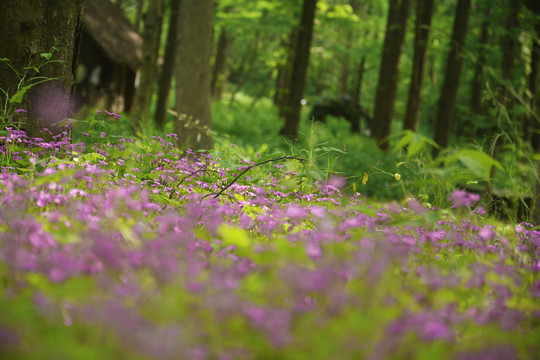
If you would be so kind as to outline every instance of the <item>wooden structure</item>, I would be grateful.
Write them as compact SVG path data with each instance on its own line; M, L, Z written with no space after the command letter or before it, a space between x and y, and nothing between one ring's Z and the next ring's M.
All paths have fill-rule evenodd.
M82 100L83 104L91 107L99 105L104 106L109 110L128 112L132 107L135 91L135 85L136 73L142 64L142 37L126 17L123 10L109 0L86 0L84 4L83 29L78 64L76 93Z

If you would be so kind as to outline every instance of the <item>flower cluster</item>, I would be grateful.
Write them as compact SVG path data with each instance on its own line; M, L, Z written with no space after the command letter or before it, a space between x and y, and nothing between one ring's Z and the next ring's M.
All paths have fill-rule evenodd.
M228 169L221 159L207 155L183 154L173 146L174 135L143 144L127 138L88 147L68 142L67 135L48 145L12 129L0 141L0 278L0 353L10 358L29 358L45 351L51 358L87 358L196 359L278 358L282 359L429 358L447 359L534 358L540 349L538 339L540 283L540 233L527 223L512 227L498 226L476 212L464 219L445 211L424 208L410 198L408 204L375 204L357 194L351 199L341 193L341 179L305 188L294 160L258 168L250 161ZM450 198L454 205L470 207L479 198L456 191Z

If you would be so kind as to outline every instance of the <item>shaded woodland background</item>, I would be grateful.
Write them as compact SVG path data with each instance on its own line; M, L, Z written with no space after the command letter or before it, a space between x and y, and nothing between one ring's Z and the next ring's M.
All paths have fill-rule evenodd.
M0 6L0 35L0 57L17 60L23 67L29 52L39 63L39 54L52 48L63 49L53 53L68 64L63 71L41 72L42 76L60 77L64 88L75 95L82 112L96 106L119 112L129 112L129 133L141 137L175 131L179 136L178 147L197 149L212 149L216 134L255 148L264 143L271 148L283 143L277 135L294 142L309 137L308 119L317 110L347 106L351 109L332 109L326 125L343 146L324 148L348 152L354 159L344 159L346 176L358 182L368 162L374 165L376 156L382 160L391 149L401 148L405 154L416 155L420 147L427 152L425 161L440 160L432 167L447 166L454 150L464 146L483 152L490 160L474 158L491 170L482 178L484 191L492 192L496 186L514 190L519 183L520 198L535 202L538 183L536 159L540 144L539 118L540 6L535 0L395 0L383 1L365 0L257 0L168 0L80 0L62 1L72 14L84 14L75 28L59 27L62 22L31 20L38 10L14 13L8 0ZM516 168L514 183L494 184L497 166L491 160L523 165ZM0 85L11 94L17 92L17 81L5 66L0 68ZM42 121L30 104L22 102L19 106L29 111L18 115L18 121L29 124ZM48 40L39 45L20 29L40 29ZM351 134L346 119L331 116L332 112L360 120L359 132ZM375 144L382 152L364 156ZM73 38L73 43L54 43L52 39L64 39ZM68 109L55 120L73 116ZM27 6L28 1L17 1L18 6ZM64 51L70 47L81 51Z
M280 133L292 140L298 136L301 100L306 98L308 106L327 98L347 96L362 108L362 128L375 137L381 149L388 150L388 136L403 129L419 132L433 139L443 149L456 142L483 139L492 140L503 132L530 145L535 150L539 147L537 119L539 5L532 1L436 1L432 0L376 1L218 1L215 10L208 1L206 20L190 25L204 1L182 11L191 1L151 1L115 1L143 36L146 45L143 57L147 68L141 68L138 107L144 108L144 97L159 89L154 121L159 129L168 121L165 110L171 96L166 93L176 73L175 93L193 87L192 80L184 79L183 69L192 74L197 66L208 68L197 75L206 83L210 82L212 99L227 102L233 107L239 93L249 94L255 103L262 98L271 98L285 122ZM208 37L212 38L211 55L198 55L196 48L177 49L207 42ZM180 103L188 94L177 95L176 112L194 105L195 99ZM211 124L201 112L206 102L197 112L201 122ZM182 64L189 58L194 60L192 65ZM159 70L150 68L149 64L159 64ZM182 33L188 34L188 39L182 42ZM205 62L206 57L211 60L210 69ZM194 94L192 88L185 93ZM203 22L212 27L204 28ZM196 29L192 36L190 28Z

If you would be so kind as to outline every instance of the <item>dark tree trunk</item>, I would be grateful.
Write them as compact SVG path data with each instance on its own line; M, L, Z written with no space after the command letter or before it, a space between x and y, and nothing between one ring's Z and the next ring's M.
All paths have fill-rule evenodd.
M131 117L132 123L132 134L139 136L143 134L146 129L150 110L151 100L156 81L157 66L163 18L164 4L164 0L151 0L145 15L145 29L143 35L143 63L140 74L140 80L136 95L135 106L134 111Z
M481 32L479 41L478 52L474 69L474 73L471 88L471 98L470 105L472 113L478 115L483 113L482 104L483 80L483 69L485 65L486 58L485 57L485 49L489 41L489 31L491 11L486 11L484 16L485 16L481 26Z
M410 6L410 0L390 0L389 10L380 69L376 95L373 121L375 134L374 134L380 148L385 151L389 149L388 135L390 135L391 125L394 113L394 104L397 91L400 61L403 48L406 31L406 27Z
M434 140L439 145L441 149L448 147L451 133L453 119L462 67L464 46L466 36L471 5L471 0L458 0L454 22L449 54L448 54L443 84L438 103ZM434 155L438 155L438 149L434 149Z
M347 31L345 41L345 48L346 50L342 57L341 62L341 72L338 85L338 95L347 95L348 93L349 82L350 68L350 52L352 44L352 33L349 31Z
M28 113L17 113L17 120L11 117L6 120L19 122L30 136L38 136L47 140L51 137L41 133L42 129L47 128L55 134L61 131L55 124L72 116L74 78L79 47L81 20L82 0L31 1L27 0L1 0L0 5L0 58L9 58L9 65L19 72L27 76L24 83L20 83L15 73L4 63L0 62L0 86L11 98L24 86L30 86L21 102L14 102L11 109L4 109L5 97L0 92L0 115L6 110L8 117L19 107ZM40 68L39 73L24 67L32 66L37 67L45 61L41 54L51 53L52 49L51 62ZM39 77L49 80L38 84Z
M280 117L284 116L283 110L286 106L289 94L292 71L292 67L294 60L296 45L298 37L298 28L294 27L292 30L288 41L283 40L283 45L287 50L286 62L279 67L276 79L276 87L274 97L274 103L278 108Z
M351 96L353 103L360 105L360 99L361 101L362 88L363 78L365 70L365 61L366 57L362 56L359 64L357 68L356 79L352 92Z
M260 42L260 33L256 32L254 36L253 46L250 52L248 59L243 59L241 65L238 67L241 71L240 79L238 81L231 94L229 105L229 109L235 101L236 96L241 90L248 81L253 72L256 61L259 54Z
M300 119L301 103L306 82L312 36L316 5L316 0L303 0L302 13L294 57L291 79L289 86L290 92L287 103L283 110L283 116L285 123L283 127L280 131L280 135L288 139L293 140L297 138Z
M211 86L212 96L213 99L221 99L226 90L227 83L228 73L227 59L231 43L230 38L225 28L222 28L218 40L214 66L213 70Z
M176 77L176 110L180 115L176 122L176 132L179 138L178 143L180 148L190 148L194 150L212 148L212 141L211 130L212 126L211 111L211 73L210 60L212 44L212 29L214 10L214 0L182 0L180 4L178 58Z
M501 103L505 107L507 106L509 94L510 93L509 89L513 87L513 76L514 64L518 53L516 29L519 28L519 18L518 20L521 5L519 1L510 1L510 11L507 20L504 34L501 43L503 51L502 54L502 76L503 84L499 95Z
M540 130L538 124L540 120L538 115L536 106L540 76L540 24L539 20L540 12L540 2L533 0L525 0L524 2L527 7L536 17L537 21L535 25L536 34L536 38L534 39L533 48L531 55L531 70L529 76L529 81L528 86L531 93L530 102L530 111L527 117L536 124L535 129ZM535 225L540 225L540 161L537 164L537 175L535 181L535 195L532 218ZM537 139L538 143L533 147L533 151L540 152L540 139Z
M415 27L414 52L413 59L413 69L409 91L406 112L404 119L403 128L416 132L418 128L422 85L425 73L428 47L429 35L431 26L431 22L434 8L434 0L418 0Z
M164 126L166 122L172 78L174 74L176 65L177 42L178 26L179 8L181 0L172 0L172 5L169 17L169 26L167 36L164 59L159 80L158 89L158 96L155 115L155 123L158 129L163 130Z
M529 111L525 117L528 128L532 130L529 131L530 135L532 148L536 151L540 151L540 119L537 112L538 90L540 79L540 23L536 23L536 38L533 39L532 54L531 52L530 70L528 82L528 89L530 94L529 103Z

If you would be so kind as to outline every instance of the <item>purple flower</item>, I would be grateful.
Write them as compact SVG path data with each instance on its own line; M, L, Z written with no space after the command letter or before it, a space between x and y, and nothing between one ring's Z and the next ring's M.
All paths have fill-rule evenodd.
M16 108L15 113L27 113L28 111L24 109L19 109L21 108L17 109Z
M447 199L453 203L452 208L461 208L470 207L481 199L480 195L473 193L468 192L464 190L454 190Z

